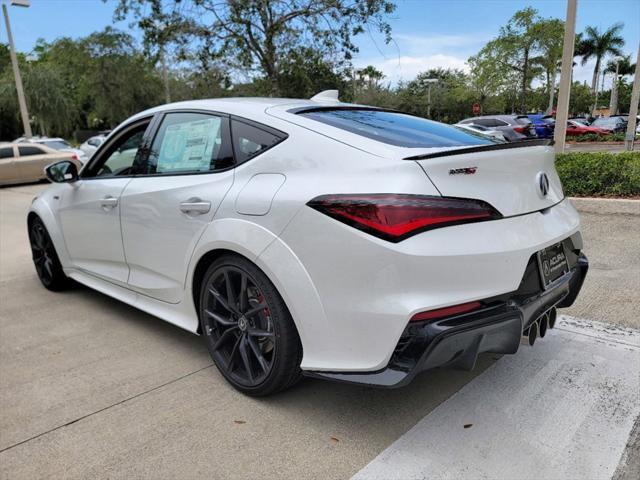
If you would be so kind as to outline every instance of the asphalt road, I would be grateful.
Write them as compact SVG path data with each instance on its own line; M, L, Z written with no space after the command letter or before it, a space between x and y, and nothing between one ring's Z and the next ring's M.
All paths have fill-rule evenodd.
M306 379L293 389L267 399L250 399L230 388L216 370L199 338L100 294L81 287L65 293L51 293L40 286L31 263L24 217L32 197L43 185L0 189L0 478L253 478L259 476L281 478L348 478L357 473L385 449L485 371L490 372L499 357L485 354L474 373L444 370L425 373L404 390L377 390ZM578 207L583 210L584 236L592 266L581 300L567 313L628 326L638 326L638 300L633 296L633 285L637 289L640 264L637 245L640 234L640 202L606 203L580 200Z

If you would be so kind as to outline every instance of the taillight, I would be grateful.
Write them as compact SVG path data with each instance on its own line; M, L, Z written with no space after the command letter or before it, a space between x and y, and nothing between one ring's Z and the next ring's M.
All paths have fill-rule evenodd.
M482 305L481 303L476 301L433 310L417 313L409 320L412 322L420 321L435 320L459 314L467 313L477 309Z
M516 131L518 133L524 134L525 132L525 127L518 126L520 127L514 127L514 131Z
M336 194L319 196L308 202L309 206L339 221L387 241L397 242L424 231L453 225L497 219L503 216L486 202L478 200L406 194Z
M79 160L79 156L78 158L77 154L73 153L71 156L71 159L74 160L78 161Z

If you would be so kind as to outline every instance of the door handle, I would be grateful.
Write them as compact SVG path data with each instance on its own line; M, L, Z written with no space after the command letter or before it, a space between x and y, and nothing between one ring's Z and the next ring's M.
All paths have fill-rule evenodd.
M183 213L193 215L197 215L204 214L209 212L211 208L211 202L203 200L199 198L191 198L186 201L180 203L180 209Z
M118 205L118 198L114 197L110 195L107 195L100 200L100 204L102 208L106 211L112 209Z

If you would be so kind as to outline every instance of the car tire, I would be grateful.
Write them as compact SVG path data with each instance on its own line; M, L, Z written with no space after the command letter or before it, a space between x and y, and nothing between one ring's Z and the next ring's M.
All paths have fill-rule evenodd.
M52 291L61 291L71 287L72 281L64 273L63 269L51 238L44 224L40 218L36 217L29 224L29 229L28 231L34 265L39 278L44 287Z
M258 267L243 257L232 255L225 255L212 262L204 275L200 290L199 315L202 334L210 354L219 371L232 386L243 393L254 396L266 396L288 388L297 382L301 375L300 367L302 347L294 322L285 304L274 285Z

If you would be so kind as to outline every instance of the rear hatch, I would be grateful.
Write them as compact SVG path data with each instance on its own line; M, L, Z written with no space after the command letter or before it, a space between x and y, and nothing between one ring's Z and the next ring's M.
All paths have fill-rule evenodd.
M562 186L554 166L554 153L552 148L545 145L546 140L529 140L525 142L503 143L444 124L385 110L341 104L333 106L320 106L316 104L312 107L292 109L290 105L267 109L269 114L381 157L391 158L397 161L414 161L419 164L428 178L443 196L482 200L490 204L504 216L520 215L545 209L563 200ZM401 192L377 192L382 193L405 193Z

